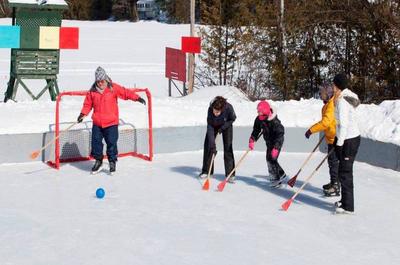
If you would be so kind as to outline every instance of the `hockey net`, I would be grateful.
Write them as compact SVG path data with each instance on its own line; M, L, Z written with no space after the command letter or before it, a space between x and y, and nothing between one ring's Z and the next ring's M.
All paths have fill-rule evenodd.
M90 118L91 113L86 117L82 123L76 123L75 120L82 107L87 91L71 91L60 93L57 98L55 116L55 123L50 126L50 133L45 136L44 143L55 139L52 147L44 155L45 159L50 166L59 169L61 163L89 160L92 159L91 155L91 140L92 122ZM152 98L149 89L140 89L134 88L133 91L143 98L146 98L146 106L129 100L125 101L120 99L118 100L119 108L119 123L118 128L119 132L118 145L118 157L132 156L151 161L153 157L152 120ZM106 145L103 138L103 154L106 155Z

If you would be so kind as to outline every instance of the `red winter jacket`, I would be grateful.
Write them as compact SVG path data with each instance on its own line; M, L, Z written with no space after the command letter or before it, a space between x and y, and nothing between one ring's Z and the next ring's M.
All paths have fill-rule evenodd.
M112 90L108 86L102 94L96 90L95 85L90 89L85 98L81 112L83 115L88 115L93 108L94 110L92 116L93 123L101 128L105 128L114 125L119 125L118 97L125 100L131 99L129 100L137 101L140 97L133 91L125 88L115 83L112 83Z

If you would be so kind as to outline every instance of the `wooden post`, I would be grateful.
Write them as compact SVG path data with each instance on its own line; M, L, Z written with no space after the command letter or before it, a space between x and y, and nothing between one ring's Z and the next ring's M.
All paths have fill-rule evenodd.
M193 92L194 82L195 62L195 55L192 53L190 53L189 56L189 65L188 90L188 94L190 94ZM195 0L191 0L190 7L190 18L191 22L190 27L190 35L192 38L195 34L195 26L194 28L195 20Z

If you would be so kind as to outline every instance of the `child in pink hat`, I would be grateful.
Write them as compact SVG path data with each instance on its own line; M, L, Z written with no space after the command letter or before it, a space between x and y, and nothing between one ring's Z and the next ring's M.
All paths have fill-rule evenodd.
M266 157L269 175L271 182L271 187L278 187L283 181L287 177L284 171L277 161L281 149L284 141L284 128L277 116L277 115L270 106L268 102L263 100L258 103L257 109L258 115L254 122L253 130L249 139L249 149L252 150L254 149L254 145L262 133L267 147Z

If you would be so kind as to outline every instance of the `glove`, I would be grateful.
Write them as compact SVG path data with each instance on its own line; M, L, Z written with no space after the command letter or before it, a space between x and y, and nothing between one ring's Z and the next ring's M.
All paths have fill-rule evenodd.
M83 114L81 112L77 119L77 122L80 123L84 120L82 119L86 116Z
M249 149L252 150L254 149L255 142L253 138L251 136L249 139Z
M313 133L309 130L307 130L305 134L305 136L308 140L311 135Z
M136 100L139 102L144 105L146 105L146 101L142 98L140 97Z
M272 159L275 159L273 160L277 159L277 158L279 154L279 150L275 148L273 148L271 152L271 155Z

